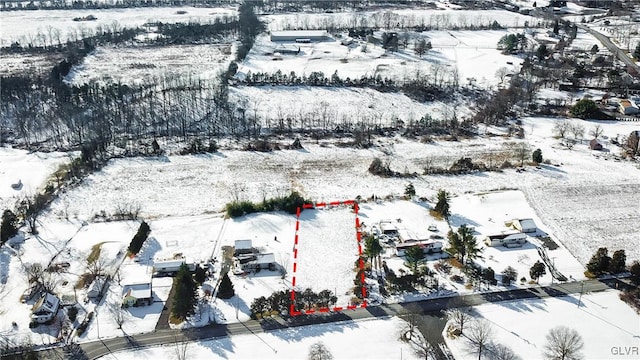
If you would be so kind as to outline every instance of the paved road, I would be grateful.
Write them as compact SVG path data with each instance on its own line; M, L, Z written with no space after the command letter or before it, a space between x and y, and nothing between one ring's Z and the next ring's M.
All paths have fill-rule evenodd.
M640 67L636 64L634 60L629 57L625 51L621 49L615 44L611 41L609 37L605 35L582 24L576 23L579 28L586 31L592 35L598 40L605 46L609 49L609 51L613 54L620 60L635 70L637 74L640 74Z
M333 314L306 316L300 316L293 318L276 318L259 322L253 320L242 323L236 323L221 325L212 325L187 331L171 330L157 330L153 332L100 340L79 344L84 353L81 357L91 359L95 359L112 352L134 348L166 344L171 344L177 341L210 339L243 334L254 334L284 328L352 320L400 315L418 308L424 313L436 313L451 307L474 306L489 303L521 299L528 299L563 296L573 294L595 292L615 288L616 279L612 280L590 280L582 282L572 282L543 287L535 286L525 289L518 289L487 293L474 294L452 297L430 299L412 303L398 304L387 304Z

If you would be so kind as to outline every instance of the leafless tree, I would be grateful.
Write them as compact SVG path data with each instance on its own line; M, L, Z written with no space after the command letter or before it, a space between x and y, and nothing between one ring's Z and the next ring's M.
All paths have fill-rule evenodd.
M551 360L577 360L583 358L580 352L584 346L584 343L579 333L574 329L563 326L557 326L559 327L552 328L546 336L546 342L543 353L545 358Z
M472 324L468 332L467 337L472 348L474 352L478 354L478 360L481 360L483 352L488 348L491 343L493 336L493 329L491 323L484 319L480 319Z
M189 341L179 341L178 336L174 336L174 350L176 357L177 360L186 360L188 357Z
M105 274L105 269L107 264L107 260L104 256L100 256L96 259L91 261L87 260L87 270L94 278Z
M329 349L321 342L317 342L312 344L309 350L308 360L332 360L333 356Z
M122 329L123 324L125 323L127 319L125 311L119 303L111 303L109 306L109 311L113 318L115 323L118 325L118 329Z
M461 333L463 333L465 324L468 324L472 319L469 307L465 307L463 303L462 305L459 300L453 300L451 304L449 309L445 312L448 320L452 322L455 327L460 330Z
M509 70L505 67L501 67L497 69L495 74L498 79L500 80L500 84L503 84L506 77L509 72Z
M34 282L41 282L43 277L44 271L42 264L38 263L34 263L32 264L25 264L24 267L25 273L27 277L27 280L29 283Z
M426 331L429 326L425 326L424 321L420 312L419 308L415 309L409 308L406 314L401 316L405 321L399 331L399 339L404 342L409 343L417 356L426 360L431 359L435 359L435 351L431 343L425 337L422 331Z
M557 137L561 138L559 139L564 139L569 131L571 125L568 121L564 120L562 120L555 123L553 130Z
M572 133L575 140L581 140L584 136L585 129L584 126L578 123L572 123L570 128L571 132Z
M491 344L487 350L491 359L496 360L522 360L512 349L505 345L501 344L497 344L493 343L495 344Z
M598 139L603 133L604 131L601 125L600 124L596 124L590 131L589 133L594 139Z
M520 161L520 166L524 166L524 161L530 156L531 152L531 150L528 144L524 142L520 142L522 143L515 144L512 149L513 151L514 156Z

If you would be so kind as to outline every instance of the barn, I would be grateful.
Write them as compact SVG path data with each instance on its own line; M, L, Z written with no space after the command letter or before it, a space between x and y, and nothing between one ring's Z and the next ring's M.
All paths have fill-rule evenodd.
M324 41L328 39L330 34L325 30L291 30L289 31L275 31L271 32L270 39L273 42L291 42L306 43Z

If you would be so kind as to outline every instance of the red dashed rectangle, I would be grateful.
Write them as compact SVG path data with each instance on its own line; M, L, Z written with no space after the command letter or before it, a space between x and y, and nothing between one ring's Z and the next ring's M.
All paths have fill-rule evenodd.
M295 292L298 252L297 247L299 243L300 215L302 209L315 209L327 207L334 207L343 205L348 206L352 205L354 209L355 215L356 239L358 247L359 265L361 272L361 280L363 285L365 282L364 265L362 258L362 250L360 226L359 215L359 205L353 200L348 200L344 201L334 201L327 203L323 202L312 204L305 204L300 208L298 206L296 213L296 219L294 243L294 248L293 250L294 256L291 296L290 315L295 316L303 314L314 314L317 310L310 309L303 312L295 308ZM366 287L362 286L362 292L363 302L360 306L354 305L348 305L347 309L353 310L359 307L365 308L367 306L366 299ZM320 313L327 313L331 311L342 311L344 308L340 306L335 306L332 308L322 308L317 311Z

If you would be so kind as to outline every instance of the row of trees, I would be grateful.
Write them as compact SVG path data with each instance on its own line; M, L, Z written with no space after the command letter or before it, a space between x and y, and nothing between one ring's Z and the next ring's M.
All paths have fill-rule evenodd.
M255 318L272 314L281 314L289 312L291 303L291 293L288 291L276 291L268 297L262 296L254 299L250 307L252 313L252 317ZM321 308L326 308L334 305L337 301L337 297L329 290L322 290L317 293L310 289L306 289L303 291L295 291L295 307L297 310Z

